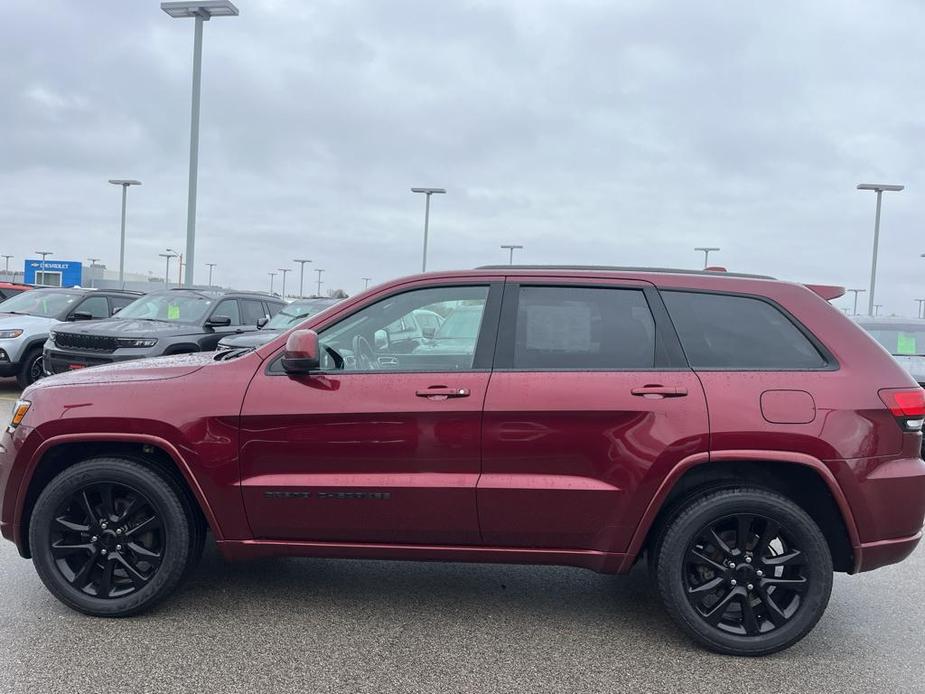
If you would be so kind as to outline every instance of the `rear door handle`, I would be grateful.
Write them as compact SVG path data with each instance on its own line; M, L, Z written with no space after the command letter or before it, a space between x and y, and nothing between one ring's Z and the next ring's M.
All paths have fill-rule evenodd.
M433 386L425 389L415 391L418 397L425 397L433 399L441 399L467 397L471 394L469 388L452 388L444 386Z
M632 395L641 397L656 398L682 397L687 396L688 392L686 388L680 387L675 387L656 385L646 385L646 386L634 388L631 391Z

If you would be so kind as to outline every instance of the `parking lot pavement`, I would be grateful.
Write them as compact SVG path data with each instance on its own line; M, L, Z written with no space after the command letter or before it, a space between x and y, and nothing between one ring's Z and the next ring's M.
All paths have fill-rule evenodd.
M17 385L15 379L0 379L0 410L5 415L9 408L11 408L11 403L15 401L19 396L20 390ZM9 400L9 405L6 404Z
M837 574L830 607L815 631L791 650L762 659L736 659L703 652L685 639L665 615L640 565L627 577L604 576L572 568L294 559L277 559L227 565L211 543L197 571L183 589L153 612L131 619L103 620L82 616L62 606L45 590L29 562L20 558L10 543L0 544L0 692L226 692L557 692L732 692L925 692L925 550L920 549L903 564L852 577ZM15 400L16 389L0 392L0 398Z

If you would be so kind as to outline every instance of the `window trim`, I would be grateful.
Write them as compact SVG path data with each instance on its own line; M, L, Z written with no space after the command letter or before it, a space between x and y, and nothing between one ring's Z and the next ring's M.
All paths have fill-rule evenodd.
M679 287L659 289L659 293L675 293L717 295L758 300L769 305L780 312L817 351L826 364L818 367L778 367L774 368L760 367L696 367L691 364L676 329L678 340L690 369L695 372L736 372L797 373L828 372L840 370L840 364L837 359L824 343L788 310L778 302L766 296L748 293L723 290L695 289ZM673 323L665 305L668 319Z
M271 358L264 370L266 376L284 376L294 378L312 378L318 376L336 377L340 376L398 374L480 373L491 371L495 356L495 349L499 327L504 281L494 281L462 280L455 282L399 287L394 291L378 296L374 300L356 307L353 311L340 317L335 322L324 325L323 330L328 330L333 328L371 306L399 295L411 292L433 289L447 289L457 287L486 287L488 291L480 331L476 343L472 367L468 369L457 369L446 371L426 371L406 369L379 369L367 371L327 370L320 369L304 375L291 376L284 371L281 364L285 348L279 349L279 354Z
M501 312L494 370L508 372L531 373L563 372L628 373L644 373L682 371L690 371L676 332L668 317L667 311L654 285L638 282L589 282L581 278L545 280L541 278L526 278L521 281L508 281L505 285L504 297ZM655 330L655 347L654 362L652 368L620 367L598 368L551 368L515 368L513 364L520 290L528 287L627 290L641 292L653 319Z
M240 323L242 319L241 314L241 307L239 301L239 297L234 296L230 297L222 297L217 301L215 306L202 323L204 325L210 321L215 315L222 315L217 313L220 306L227 301L234 301L237 306L238 317L239 323L232 322L228 327L244 327L244 324Z

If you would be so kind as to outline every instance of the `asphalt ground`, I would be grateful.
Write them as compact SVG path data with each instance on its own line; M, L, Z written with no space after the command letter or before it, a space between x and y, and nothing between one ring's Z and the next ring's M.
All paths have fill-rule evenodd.
M200 565L181 590L152 613L124 620L103 620L82 616L62 606L45 590L29 562L20 558L10 543L0 542L0 692L127 692L556 692L702 692L719 693L925 692L925 550L920 549L904 563L859 576L837 575L829 609L813 633L789 651L756 660L709 654L687 641L664 614L642 565L626 577L608 576L573 568L305 559L271 559L229 565L210 542ZM16 392L0 388L0 398L15 399Z

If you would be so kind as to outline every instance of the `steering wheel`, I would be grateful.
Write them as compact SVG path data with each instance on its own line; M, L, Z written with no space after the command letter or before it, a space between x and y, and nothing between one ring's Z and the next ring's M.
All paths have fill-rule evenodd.
M374 370L378 369L378 360L376 355L367 339L361 335L356 335L352 342L352 346L357 369L362 370Z

